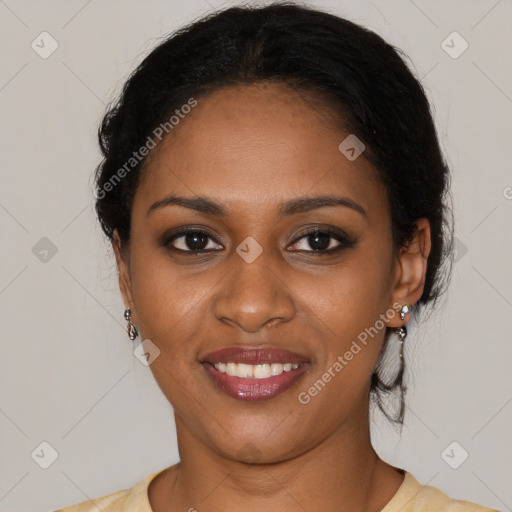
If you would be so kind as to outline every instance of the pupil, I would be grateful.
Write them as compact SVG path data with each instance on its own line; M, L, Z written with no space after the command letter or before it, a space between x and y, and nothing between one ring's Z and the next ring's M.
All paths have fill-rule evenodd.
M309 244L312 249L317 250L326 250L329 246L330 234L322 233L309 234ZM313 243L310 242L313 240Z
M187 246L193 251L198 250L202 250L206 247L208 238L206 235L199 233L191 233L186 235L185 241Z

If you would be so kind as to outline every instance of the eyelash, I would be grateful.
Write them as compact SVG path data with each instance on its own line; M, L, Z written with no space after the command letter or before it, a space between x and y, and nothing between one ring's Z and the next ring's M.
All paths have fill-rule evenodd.
M298 238L293 241L291 245L295 245L300 241L310 236L321 235L328 235L338 241L340 245L331 249L302 251L303 252L311 253L318 256L325 255L331 255L345 248L351 248L355 246L355 242L350 241L348 237L337 230L329 228L313 228L301 234ZM170 246L173 241L184 236L191 234L195 234L204 235L217 243L209 233L203 230L195 228L185 228L169 236L164 236L162 244L175 252L193 255L206 254L210 252L216 252L219 250L197 250L197 251L178 249L174 247Z

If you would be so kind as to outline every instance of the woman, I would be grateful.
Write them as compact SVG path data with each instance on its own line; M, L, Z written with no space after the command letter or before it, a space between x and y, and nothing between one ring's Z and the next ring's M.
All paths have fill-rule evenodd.
M175 413L180 462L147 477L131 489L63 509L67 512L101 510L105 512L246 511L490 511L476 504L453 500L434 487L422 486L413 475L380 459L370 442L369 415L370 399L400 425L404 414L403 354L409 321L438 298L448 282L451 259L451 222L447 198L449 177L424 91L395 50L374 33L344 19L287 2L262 8L231 8L193 23L157 46L130 77L117 103L107 112L98 134L104 158L96 173L96 208L102 228L114 247L130 339L140 337L139 356L145 359ZM398 391L399 409L391 413L382 397Z

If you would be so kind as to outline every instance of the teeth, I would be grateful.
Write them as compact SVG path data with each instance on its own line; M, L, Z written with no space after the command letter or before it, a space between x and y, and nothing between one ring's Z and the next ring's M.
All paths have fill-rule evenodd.
M271 376L271 365L269 364L262 364L260 365L255 365L253 368L253 374L254 378L267 378Z
M223 363L219 362L214 365L217 370L223 373L241 378L247 378L262 379L283 374L281 373L290 371L299 367L299 363L268 363L252 365L254 364L235 363L233 362Z

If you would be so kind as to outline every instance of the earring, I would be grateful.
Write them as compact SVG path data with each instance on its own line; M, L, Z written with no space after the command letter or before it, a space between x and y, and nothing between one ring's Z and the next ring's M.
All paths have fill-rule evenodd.
M403 350L404 342L406 338L407 334L407 330L405 326L405 325L396 329L397 334L400 342L400 349L399 356L402 361L403 357Z
M405 316L412 310L412 306L408 304L404 304L406 305L403 305L400 311L400 316L401 320L404 320Z
M129 337L132 341L135 340L138 335L138 331L136 326L135 325L131 323L131 308L127 308L124 313L124 317L127 321L128 323L127 330Z
M399 356L402 365L403 362L403 352L404 342L407 336L407 329L405 325L397 328L396 331L397 335L400 342L400 349ZM413 306L406 304L401 307L400 313L400 320L404 320L406 315L411 312Z

